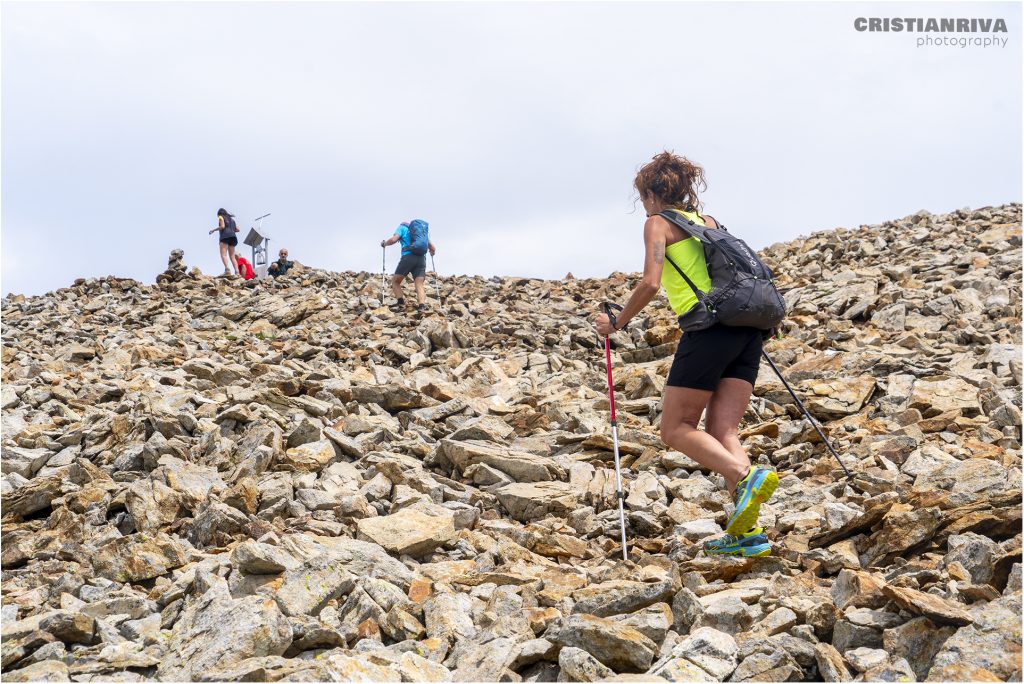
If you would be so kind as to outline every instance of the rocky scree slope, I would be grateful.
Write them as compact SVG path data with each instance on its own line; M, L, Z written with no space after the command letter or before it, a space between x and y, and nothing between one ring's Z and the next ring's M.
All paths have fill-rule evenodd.
M784 336L767 347L831 436L855 478L848 482L766 366L741 429L751 456L779 468L780 489L763 511L775 554L761 559L708 558L699 550L704 539L721 533L731 506L716 477L658 441L659 399L678 332L663 300L615 338L615 370L627 491L630 563L620 561L602 351L589 319L601 298L623 302L637 275L555 282L512 278L443 278L446 313L410 319L380 307L377 275L302 269L278 280L246 283L188 272L178 251L154 287L115 277L85 280L41 297L3 299L2 662L4 680L473 681L1021 680L1021 205L1015 204L935 216L925 212L879 225L825 232L764 250L792 311Z

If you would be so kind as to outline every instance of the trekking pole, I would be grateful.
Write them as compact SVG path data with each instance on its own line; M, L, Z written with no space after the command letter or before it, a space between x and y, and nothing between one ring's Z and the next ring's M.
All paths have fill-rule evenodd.
M434 278L433 278L435 285L435 289L439 307L442 313L446 318L446 315L441 299L438 282L438 278L434 261L434 257L431 253L431 264Z
M767 353L768 352L762 351L764 357L791 395L804 415L810 422L822 439L824 443L844 471L848 479L852 479L852 474L842 462L837 452L823 432L820 426L807 410L797 395L786 380L781 372Z
M609 337L605 334L604 341L610 408L611 426L613 439L614 459L616 475L616 497L618 502L623 560L628 560L628 554L626 536L624 510L624 495L622 485L616 415L615 408L613 379ZM616 318L611 308L621 311L622 307L604 301L602 306L613 327L616 327Z
M382 283L381 304L382 308L385 304L386 276L386 247L382 247Z

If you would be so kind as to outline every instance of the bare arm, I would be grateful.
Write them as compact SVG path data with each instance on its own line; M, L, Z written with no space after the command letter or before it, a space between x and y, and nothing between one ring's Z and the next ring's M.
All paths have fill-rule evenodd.
M399 241L400 237L396 234L385 240L381 242L381 246L384 247L392 245Z
M648 218L644 228L645 259L642 279L632 293L628 301L618 316L616 322L616 329L620 330L651 301L660 289L661 277L665 258L666 236L666 223L663 218L655 216ZM611 330L610 324L605 328L607 317L602 314L597 319L599 333L606 334L605 330Z
M436 248L432 242L428 240L428 245L429 253L433 256L436 252Z

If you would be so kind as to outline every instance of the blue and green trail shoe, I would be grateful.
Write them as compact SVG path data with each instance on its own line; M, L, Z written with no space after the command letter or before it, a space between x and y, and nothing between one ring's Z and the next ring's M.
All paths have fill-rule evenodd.
M771 549L763 528L756 528L745 533L735 536L727 534L719 538L706 542L704 546L705 552L710 555L728 555L748 557L756 557L770 555Z
M772 470L759 466L752 466L746 477L737 484L736 491L736 508L729 520L726 529L728 535L737 536L742 530L750 530L756 526L760 509L760 505L770 499L778 484L779 479L777 474Z

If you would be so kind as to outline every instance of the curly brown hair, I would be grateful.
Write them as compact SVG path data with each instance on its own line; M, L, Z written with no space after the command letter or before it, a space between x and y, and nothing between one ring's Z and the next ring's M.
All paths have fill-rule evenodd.
M703 168L686 158L664 150L640 169L634 181L634 186L642 198L648 195L652 195L668 207L692 211L699 211L702 205L696 196L707 187Z

